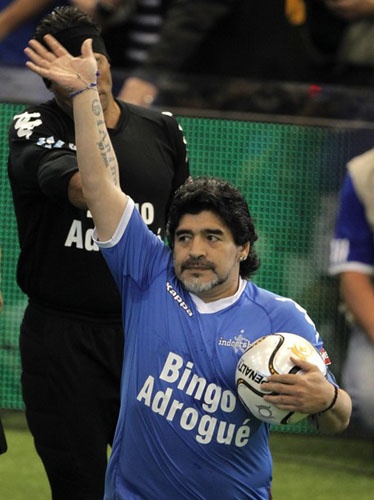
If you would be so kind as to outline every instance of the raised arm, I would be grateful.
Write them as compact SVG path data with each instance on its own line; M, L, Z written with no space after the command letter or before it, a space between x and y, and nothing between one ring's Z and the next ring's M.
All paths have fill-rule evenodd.
M127 203L127 197L120 189L117 160L106 127L96 83L97 77L97 64L92 51L92 39L86 39L82 46L82 53L80 57L72 57L57 40L50 35L46 35L45 40L49 47L49 51L36 40L31 40L25 51L30 60L26 63L29 68L41 76L51 80L65 89L73 101L73 105L76 141L78 166L80 172L83 194L94 220L99 238L102 242L111 238L118 224Z

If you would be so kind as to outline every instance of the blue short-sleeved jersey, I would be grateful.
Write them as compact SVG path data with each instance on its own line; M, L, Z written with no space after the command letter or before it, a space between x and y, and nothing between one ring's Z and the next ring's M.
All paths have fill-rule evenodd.
M264 500L268 500L272 473L272 461L268 445L269 425L261 422L247 413L236 395L235 370L239 358L249 344L262 335L283 331L301 334L321 350L322 343L313 323L302 308L294 302L259 288L251 282L242 281L236 296L206 304L186 292L176 279L169 249L147 229L130 200L118 229L111 242L100 244L105 258L121 291L123 299L123 317L126 336L120 412L112 453L107 471L105 500Z
M330 262L330 270L331 274L337 274L346 271L355 271L370 274L374 274L374 237L372 229L370 227L365 214L365 209L357 194L351 175L347 173L341 193L339 210L336 223L334 238L331 243Z

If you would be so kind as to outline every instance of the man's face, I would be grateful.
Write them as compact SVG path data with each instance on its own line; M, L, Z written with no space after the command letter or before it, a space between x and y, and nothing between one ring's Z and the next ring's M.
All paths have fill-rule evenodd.
M112 90L112 79L110 69L110 65L106 57L99 53L93 53L97 62L99 74L98 81L98 89L101 103L103 110L104 116L109 106L113 101ZM59 106L67 112L72 113L72 101L69 97L70 92L59 85L53 82L50 88L54 95Z
M203 211L198 214L185 214L181 218L175 234L173 257L176 276L186 289L200 297L204 302L209 302L233 295L238 290L240 258L246 257L249 251L249 243L237 246L234 241L231 231L216 214L210 211Z

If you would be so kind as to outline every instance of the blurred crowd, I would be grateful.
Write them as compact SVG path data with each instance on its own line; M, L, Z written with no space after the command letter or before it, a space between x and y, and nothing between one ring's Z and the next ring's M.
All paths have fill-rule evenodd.
M278 111L293 114L290 94L295 93L289 84L300 84L310 98L320 94L325 85L348 86L353 89L366 87L370 91L373 82L374 50L374 3L370 0L213 0L37 0L0 0L0 65L7 67L23 67L25 60L23 50L32 34L38 20L58 5L72 4L91 15L102 28L102 32L111 60L116 95L126 101L144 106L155 105L164 91L168 102L172 105L204 107L204 99L209 100L210 107L221 108L231 107L250 111L263 105L265 113L270 102L266 94L272 94ZM298 100L292 107L305 105ZM262 84L260 91L256 85L256 81ZM9 79L9 84L14 87L14 81Z

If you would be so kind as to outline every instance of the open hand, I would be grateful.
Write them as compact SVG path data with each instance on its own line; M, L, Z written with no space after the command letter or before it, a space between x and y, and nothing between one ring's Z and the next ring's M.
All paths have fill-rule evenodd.
M55 82L71 92L77 91L86 88L97 81L97 63L92 51L92 39L86 39L82 45L80 57L74 57L51 35L46 35L44 39L48 46L49 50L36 40L32 39L29 43L29 47L25 48L25 52L30 60L25 63L29 68L40 76Z
M329 383L318 367L304 360L292 357L291 361L301 369L303 373L293 374L278 374L267 377L268 382L262 384L262 389L276 393L276 395L268 395L264 396L264 400L272 403L278 408L283 410L309 414L317 413L328 407L334 396L334 389L331 383Z

